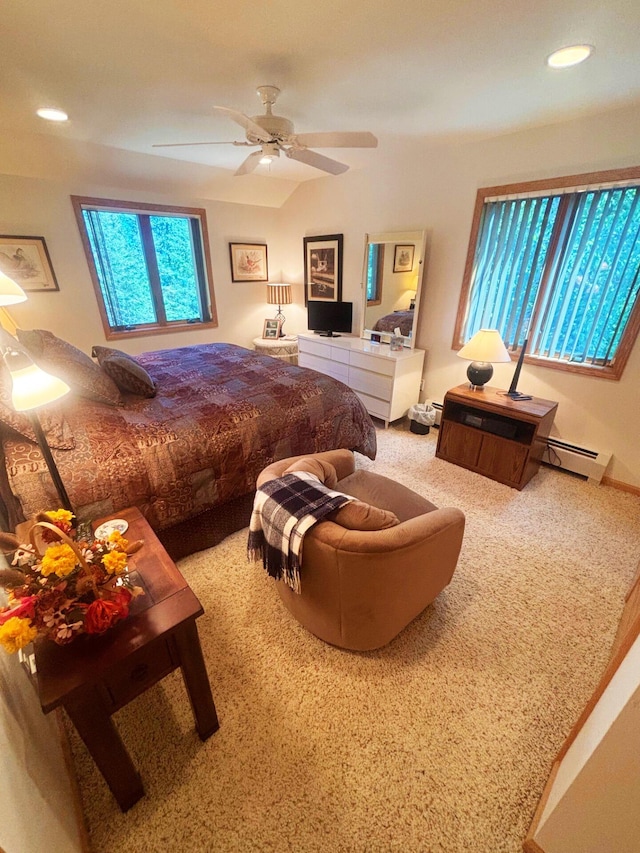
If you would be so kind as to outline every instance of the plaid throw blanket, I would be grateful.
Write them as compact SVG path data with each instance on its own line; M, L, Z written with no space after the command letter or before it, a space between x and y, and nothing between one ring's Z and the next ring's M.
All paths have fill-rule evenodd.
M305 472L296 472L267 482L257 490L250 522L248 542L248 556L251 561L262 557L264 567L270 576L283 580L296 592L300 593L300 561L303 537L307 530L331 512L354 498L326 488L316 477Z

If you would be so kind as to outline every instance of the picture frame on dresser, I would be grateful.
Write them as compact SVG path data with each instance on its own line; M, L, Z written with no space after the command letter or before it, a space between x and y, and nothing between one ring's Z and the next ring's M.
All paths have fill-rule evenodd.
M304 283L305 305L311 300L338 302L342 301L342 269L343 237L342 234L303 237L304 253Z

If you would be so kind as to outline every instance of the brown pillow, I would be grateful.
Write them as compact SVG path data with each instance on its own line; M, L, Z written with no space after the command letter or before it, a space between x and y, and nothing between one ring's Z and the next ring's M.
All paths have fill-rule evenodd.
M353 500L328 515L328 519L347 529L365 531L381 530L400 524L399 520L395 514L358 500Z
M144 367L137 362L133 357L122 351L108 347L94 346L91 354L96 357L101 367L114 381L120 390L144 397L150 398L155 396L157 392L157 383L149 374Z
M306 472L318 477L319 480L330 489L334 489L338 481L335 467L331 463L311 457L304 457L291 464L282 474L301 472Z
M111 378L82 351L46 330L24 330L18 329L16 333L19 340L38 366L64 380L79 396L114 406L121 405L122 401L119 390Z
M385 529L399 524L399 520L393 513L354 499L325 517L348 529L366 531ZM335 467L331 463L311 457L305 457L291 464L282 474L303 471L314 475L329 488L334 489L338 481Z

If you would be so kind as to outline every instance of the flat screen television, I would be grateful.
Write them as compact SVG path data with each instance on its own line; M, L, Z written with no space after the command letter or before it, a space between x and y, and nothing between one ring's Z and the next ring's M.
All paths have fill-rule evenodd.
M352 333L352 324L353 302L334 302L309 300L307 305L308 311L308 329L317 332L322 336L339 337L341 333Z

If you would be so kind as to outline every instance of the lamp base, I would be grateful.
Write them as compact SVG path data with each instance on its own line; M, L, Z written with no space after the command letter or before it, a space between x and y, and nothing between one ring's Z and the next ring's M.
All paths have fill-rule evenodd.
M481 388L493 377L493 367L491 363L475 361L470 363L467 369L467 376L472 388Z

